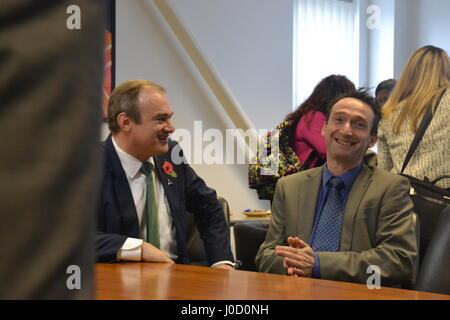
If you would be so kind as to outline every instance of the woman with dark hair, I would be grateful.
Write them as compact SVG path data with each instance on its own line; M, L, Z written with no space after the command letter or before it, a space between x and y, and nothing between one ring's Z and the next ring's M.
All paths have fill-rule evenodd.
M356 90L355 86L347 77L340 75L330 75L320 81L314 89L311 95L293 112L286 116L285 120L292 123L292 129L290 137L290 144L294 149L299 159L303 169L309 169L320 165L324 163L326 159L326 147L324 137L320 134L326 119L327 108L330 102L339 96Z
M276 183L279 178L288 175L322 165L326 159L326 149L325 140L321 133L325 122L328 105L339 96L355 91L355 86L347 77L339 75L330 75L319 82L309 97L293 112L286 116L285 120L263 138L259 146L266 150L266 154L258 150L258 155L249 167L249 187L257 190L259 198L272 200ZM276 167L268 169L269 164L273 163L276 158ZM270 150L274 145L274 140L278 151Z
M383 81L379 83L375 91L375 94L377 102L379 103L382 108L389 98L389 97L395 86L397 81L394 79L389 79Z

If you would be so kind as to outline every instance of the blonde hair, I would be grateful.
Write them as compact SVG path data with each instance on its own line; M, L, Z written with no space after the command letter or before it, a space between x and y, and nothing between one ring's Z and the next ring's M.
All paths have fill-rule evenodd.
M135 123L139 124L141 120L138 102L139 92L144 87L150 87L163 92L166 92L165 88L155 83L145 80L130 80L121 84L113 90L108 102L108 107L107 116L108 126L111 132L114 133L118 132L120 128L117 122L117 117L121 112L126 113Z
M393 120L393 130L397 135L404 123L409 119L409 127L412 132L416 132L420 121L428 108L434 107L440 97L450 85L450 63L448 54L442 49L432 46L425 46L416 51L410 58L405 67L390 97L383 108L384 118Z

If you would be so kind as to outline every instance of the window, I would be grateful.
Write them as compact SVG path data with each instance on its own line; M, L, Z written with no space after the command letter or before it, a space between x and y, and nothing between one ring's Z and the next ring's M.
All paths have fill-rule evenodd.
M294 19L294 66L293 75L294 109L308 97L318 82L325 77L332 74L346 75L358 88L359 80L359 15L358 0L296 0Z

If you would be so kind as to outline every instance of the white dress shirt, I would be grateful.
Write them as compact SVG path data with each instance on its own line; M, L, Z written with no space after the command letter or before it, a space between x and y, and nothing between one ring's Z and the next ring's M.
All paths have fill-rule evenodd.
M131 191L138 217L140 229L140 235L141 239L131 238L129 237L118 252L117 256L118 260L137 261L141 261L141 248L143 240L146 236L145 221L143 224L143 213L145 208L146 194L146 177L140 170L142 162L127 153L120 148L112 137L113 144L126 175ZM173 225L169 207L163 186L160 182L155 170L153 158L149 158L147 161L153 164L153 168L152 172L155 190L155 198L157 203L158 213L158 218L160 241L160 249L169 255L172 260L177 260L177 246L175 238L175 231Z
M142 164L139 160L122 150L116 143L113 136L112 139L113 144L126 175L131 191L138 217L140 230L140 239L128 237L117 253L117 260L134 261L142 261L142 243L146 236L146 229L142 222L143 218L143 212L145 208L146 194L146 183L145 176L140 170ZM177 252L177 245L175 237L175 231L170 213L170 207L164 192L164 188L160 181L156 173L153 158L149 158L147 161L153 164L152 172L155 190L155 198L158 205L158 218L160 241L160 250L168 254L171 259L175 261L178 257ZM218 261L211 266L215 266L223 263L235 266L234 262L228 261Z

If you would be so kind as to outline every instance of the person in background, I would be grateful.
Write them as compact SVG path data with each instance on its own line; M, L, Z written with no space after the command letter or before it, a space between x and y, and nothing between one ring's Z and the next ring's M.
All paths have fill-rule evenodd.
M214 190L208 187L205 183L186 162L181 149L177 143L168 138L175 129L172 122L173 112L169 104L165 89L157 84L144 80L131 80L123 83L114 89L109 100L108 110L108 124L111 134L104 143L104 169L100 203L98 209L97 233L95 238L97 261L102 262L129 261L190 263L186 244L187 222L187 214L194 214L196 224L204 244L206 256L211 266L224 269L233 269L235 265L228 237L228 229L221 205Z
M366 283L369 276L367 272L369 266L379 266L381 285L386 286L412 282L415 276L415 261L417 253L416 232L413 222L413 205L409 195L409 182L406 178L382 170L364 161L366 151L376 143L378 124L381 116L380 107L374 98L364 92L355 92L343 96L333 103L327 115L326 123L322 130L327 146L327 161L325 165L288 176L280 179L277 185L272 210L272 219L265 241L261 246L256 257L256 263L259 271L330 280Z
M309 97L294 111L286 116L285 121L291 121L295 130L292 130L289 139L290 143L294 150L302 165L303 169L313 168L322 165L326 160L326 146L324 137L320 134L325 123L326 117L327 107L332 100L339 96L355 90L355 86L347 77L340 75L330 75L322 80L318 83Z
M375 91L375 95L377 102L381 105L379 106L383 107L387 101L397 82L395 79L389 79L381 82L380 82Z
M431 181L450 174L450 162L448 158L448 150L450 143L450 69L449 55L442 49L432 46L425 46L416 51L410 58L405 67L397 84L383 110L384 118L380 125L380 129L378 145L378 164L380 168L396 173L400 173L408 151L426 110L432 108L433 118L404 172L406 174L422 180L426 176ZM437 185L443 188L450 188L450 179L444 178L437 182Z
M266 199L272 201L276 184L279 178L285 176L322 165L326 159L326 148L325 141L321 133L326 117L326 109L328 104L338 96L355 90L355 86L347 77L340 75L330 75L322 80L318 83L309 97L294 111L286 116L285 121L281 123L265 137L263 139L262 147L268 149L274 141L278 141L278 153L277 155L278 163L275 174L269 175L264 175L265 169L264 163L271 163L270 159L271 155L268 153L261 156L255 160L256 164L249 164L249 187L256 190L260 199Z

